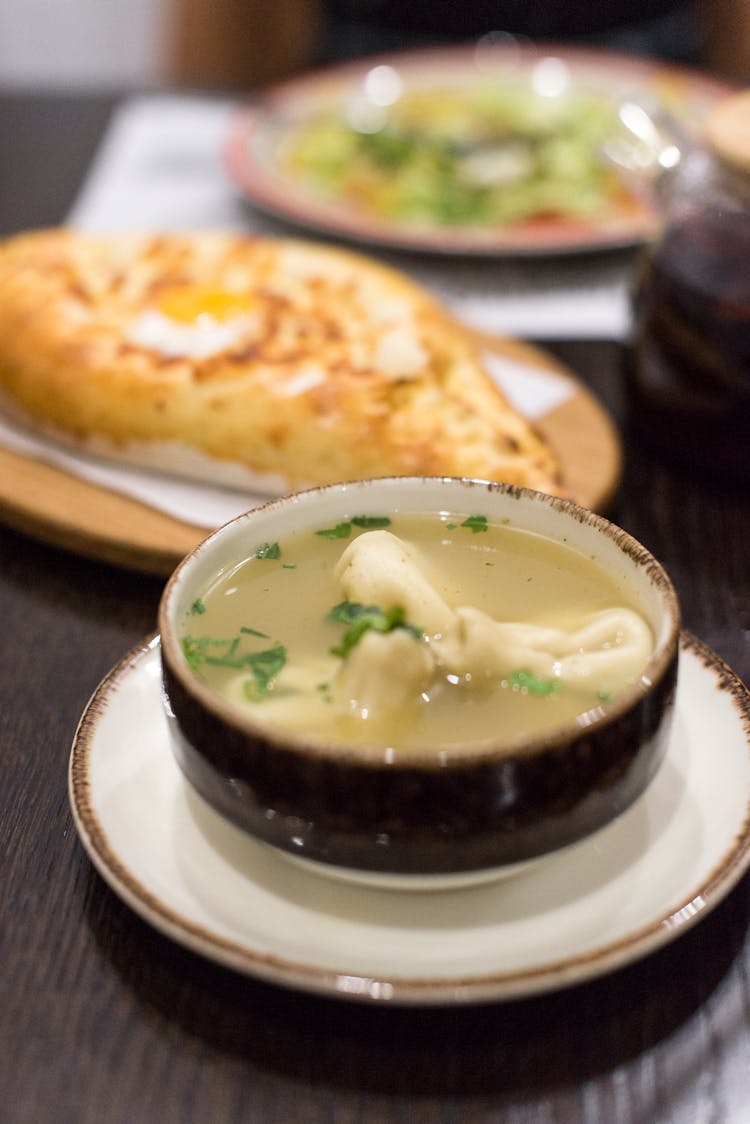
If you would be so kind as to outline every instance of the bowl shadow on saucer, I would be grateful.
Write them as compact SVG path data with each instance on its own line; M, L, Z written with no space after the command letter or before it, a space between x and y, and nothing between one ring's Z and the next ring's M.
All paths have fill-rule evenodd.
M736 1015L736 1004L721 999L723 985L739 958L750 920L750 878L746 877L709 917L670 946L598 980L536 998L464 1008L388 1008L364 1006L310 996L246 978L174 944L134 915L90 868L82 905L103 960L111 966L153 1023L170 1026L169 1040L200 1041L232 1062L237 1102L253 1103L250 1090L272 1083L282 1097L286 1079L290 1106L304 1083L311 1118L327 1119L333 1094L345 1115L347 1104L355 1116L363 1093L384 1096L383 1118L403 1119L411 1107L416 1114L424 1096L458 1097L454 1108L459 1117L464 1097L467 1116L476 1111L476 1096L493 1096L493 1111L525 1101L530 1105L558 1089L571 1096L585 1083L632 1066L635 1082L641 1057L678 1031L692 1043L695 1055L683 1049L680 1062L663 1071L658 1092L661 1107L682 1094L704 1064L705 1029L692 1031L685 1025L709 1004L718 1023ZM656 1119L646 1110L641 1119Z
M250 872L254 884L305 909L329 913L355 923L376 920L384 925L407 929L464 930L476 920L483 925L529 918L529 909L540 916L565 904L572 898L583 898L611 882L642 857L667 828L677 809L686 800L684 780L670 760L665 760L653 784L658 784L660 800L653 802L641 797L615 821L588 838L523 866L518 872L482 883L449 890L384 889L351 883L299 866L282 852L257 842L220 815L186 783L176 804L174 824L184 879L197 899L214 913L225 911L225 921L241 924L242 900L224 901L206 895L210 888L187 858L191 849L178 841L199 838L242 878ZM695 853L701 848L697 811L691 810L696 829L688 834ZM679 738L679 715L675 721L675 733ZM456 895L460 893L460 909L456 909Z

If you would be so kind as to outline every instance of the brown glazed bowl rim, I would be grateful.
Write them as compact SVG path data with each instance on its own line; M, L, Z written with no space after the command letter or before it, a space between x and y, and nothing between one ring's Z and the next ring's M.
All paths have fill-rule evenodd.
M400 766L425 772L499 762L508 756L527 757L567 747L585 732L594 735L642 703L673 666L679 647L681 616L677 591L663 566L636 538L606 518L569 500L512 485L469 478L437 477L380 477L305 489L265 502L214 530L181 560L166 583L157 609L162 661L186 693L223 725L269 746L351 767L396 769ZM206 569L216 578L220 567L208 567L205 561L220 552L225 541L242 540L242 528L249 527L246 549L228 553L232 566L252 554L252 546L285 536L294 526L277 533L265 531L255 536L252 527L298 509L315 514L299 524L304 527L320 526L319 502L333 500L337 514L320 513L322 520L363 514L361 498L384 495L381 504L368 502L372 513L398 513L398 496L418 494L423 489L426 493L424 506L406 503L403 511L412 515L436 510L470 514L478 496L507 497L508 505L524 504L524 511L539 510L548 513L550 519L565 521L572 532L576 525L586 528L633 572L641 574L661 614L661 626L653 651L638 680L606 702L570 721L533 736L502 743L496 738L438 745L433 748L398 746L395 760L381 744L352 744L315 737L257 720L252 712L244 712L198 679L183 659L179 638L180 610L191 602L211 582L192 577ZM445 492L446 503L434 509L429 497ZM517 527L528 530L528 519L518 518ZM466 504L447 501L464 496Z

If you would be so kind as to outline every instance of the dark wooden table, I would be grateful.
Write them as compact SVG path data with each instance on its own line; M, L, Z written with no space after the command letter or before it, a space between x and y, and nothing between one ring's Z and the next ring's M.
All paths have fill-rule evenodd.
M552 1124L746 1124L750 1119L750 883L746 877L711 915L669 947L607 978L542 998L466 1009L380 1009L312 998L239 977L175 946L136 918L97 876L77 840L68 806L65 772L76 721L97 682L124 651L153 629L162 582L62 553L0 527L0 865L0 974L0 1119L10 1124L218 1124L226 1122L372 1124L376 1122ZM624 428L626 470L613 516L667 564L681 595L685 624L723 656L746 681L750 680L750 500L747 487L727 485L675 466L643 448L626 418L619 349L610 343L570 342L552 349L584 376ZM112 98L1 96L0 101L0 231L56 223L62 218L104 126Z

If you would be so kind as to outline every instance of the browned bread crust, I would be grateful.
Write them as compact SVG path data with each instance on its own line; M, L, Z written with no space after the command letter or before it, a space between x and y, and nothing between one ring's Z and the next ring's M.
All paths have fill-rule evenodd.
M112 456L216 480L259 485L267 492L369 476L412 474L474 476L560 493L561 483L558 460L534 429L512 409L485 371L467 334L414 282L369 258L321 244L220 234L95 237L60 229L15 236L0 246L0 392L4 408L44 432ZM206 324L215 350L201 356L189 352L204 345Z

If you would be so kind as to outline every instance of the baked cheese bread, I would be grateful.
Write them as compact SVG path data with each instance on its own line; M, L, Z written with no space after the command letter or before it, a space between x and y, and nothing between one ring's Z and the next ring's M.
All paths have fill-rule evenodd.
M557 457L526 420L513 410L484 370L468 337L416 283L362 255L315 243L214 233L96 237L56 228L15 236L0 246L0 408L39 431L99 454L202 479L277 495L301 487L363 477L405 474L471 476L560 493L562 484Z

